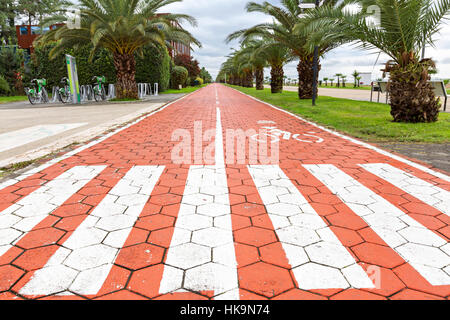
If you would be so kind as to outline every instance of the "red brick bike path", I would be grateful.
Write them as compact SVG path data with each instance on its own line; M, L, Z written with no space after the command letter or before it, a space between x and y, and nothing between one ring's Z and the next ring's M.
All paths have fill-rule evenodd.
M221 85L211 85L194 93L101 142L20 181L0 190L0 299L219 299L448 299L450 292L450 267L448 199L444 198L450 190L449 181L340 137ZM230 214L217 217L213 211L180 218L187 193L188 178L194 166L215 164L195 162L195 146L193 141L190 164L173 164L171 151L180 141L173 141L173 131L184 128L194 137L194 122L202 120L202 130L216 129L218 111L224 138L228 129L258 130L262 127L277 127L268 133L280 140L279 162L270 165L249 163L247 154L245 164L225 164L228 193L225 203L215 201L213 205L229 206ZM99 206L133 169L133 167L164 167L149 196L131 227L115 230L111 225L99 227L105 236L85 245L68 244ZM98 173L55 208L45 209L46 200L59 198L59 192L50 190L45 197L39 190L69 171L83 166L94 167L103 166ZM70 275L77 279L92 266L100 271L107 264L105 279L93 295L77 289ZM39 271L53 267L54 257L67 249L67 259L56 262L59 282L53 292L38 291L50 280ZM83 250L90 246L108 251L110 243L118 240L117 232L130 229L111 261L99 261L95 250ZM190 266L183 267L183 260L177 263L177 256L194 252L183 248L211 248L211 258L196 257ZM232 247L227 241L215 244L214 233L227 240L227 227L220 228L219 221L225 224L228 216L231 220ZM177 247L174 243L189 222L190 238ZM237 285L224 288L216 278L221 276L235 278ZM173 291L167 292L161 288L180 278ZM77 269L76 262L87 260L84 269ZM34 217L42 204L45 216ZM203 151L212 141L199 141ZM92 276L84 278L86 287L93 283ZM212 225L200 226L203 220L211 221ZM217 262L218 257L230 260ZM70 258L77 253L81 259Z

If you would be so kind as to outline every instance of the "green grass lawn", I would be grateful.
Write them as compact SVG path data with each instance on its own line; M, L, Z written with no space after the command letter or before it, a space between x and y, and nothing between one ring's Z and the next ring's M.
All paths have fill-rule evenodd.
M24 101L28 100L27 96L4 96L0 97L0 104L11 103L11 102Z
M416 124L406 123L394 123L390 114L390 106L383 104L321 96L317 101L317 106L313 107L310 100L299 100L296 92L291 92L285 91L281 94L271 94L269 89L262 91L257 91L253 88L246 88L230 86L245 93L299 115L304 118L346 134L372 142L384 142L388 141L403 142L412 142L439 143L450 142L450 114L445 113L441 113L438 122L434 123L420 123Z
M163 94L185 94L193 92L197 90L206 86L206 84L203 84L205 85L193 87L189 86L190 87L183 88L180 90L174 89L170 89L160 93Z

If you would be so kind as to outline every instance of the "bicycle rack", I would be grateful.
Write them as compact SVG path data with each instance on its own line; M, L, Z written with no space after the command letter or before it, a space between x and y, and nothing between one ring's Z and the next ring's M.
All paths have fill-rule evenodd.
M115 98L116 96L115 89L115 85L113 84L109 84L108 87L108 93L106 98L108 99L106 100L110 100Z
M155 83L154 86L154 95L157 96L158 96L158 91L159 93L158 88L159 90L158 84L159 83Z
M58 100L59 96L59 88L60 90L59 86L53 86L52 91L52 100L51 98L50 103L56 103L59 99Z
M92 85L83 85L79 87L81 88L80 89L81 101L85 102L88 101L92 101L94 96L93 95L93 89Z

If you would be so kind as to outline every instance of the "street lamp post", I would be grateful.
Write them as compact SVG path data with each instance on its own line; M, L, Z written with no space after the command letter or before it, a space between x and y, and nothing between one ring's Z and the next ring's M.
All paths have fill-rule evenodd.
M317 81L319 69L318 71L319 50L319 47L315 45L314 49L313 66L313 86L312 105L316 107L317 92L317 88L318 84ZM316 8L320 6L321 5L320 0L315 0L315 4L309 3L300 4L300 8L307 9Z

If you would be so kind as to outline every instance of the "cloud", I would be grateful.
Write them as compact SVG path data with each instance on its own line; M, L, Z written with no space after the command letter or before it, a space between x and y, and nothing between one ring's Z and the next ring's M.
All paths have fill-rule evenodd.
M206 67L215 78L220 69L220 65L226 60L226 56L231 52L230 48L238 47L238 43L225 44L224 40L228 34L240 29L247 28L256 24L271 21L266 16L256 13L247 13L245 9L246 0L185 0L164 7L163 11L190 14L198 20L198 28L184 26L189 30L202 42L204 48L196 49L193 55L199 61L201 65ZM361 72L374 72L374 77L381 73L382 64L388 60L387 56L362 51L349 45L345 45L330 52L322 60L321 78L332 76L337 73L351 74L355 69ZM438 61L439 77L450 77L450 41L450 37L444 37L445 34L450 34L450 26L445 26L436 38L439 39L436 44L438 49L427 49L427 55ZM287 76L293 78L297 78L296 63L291 63L285 66L285 72ZM279 4L279 0L268 0L274 4ZM264 1L258 0L256 2L262 3Z

